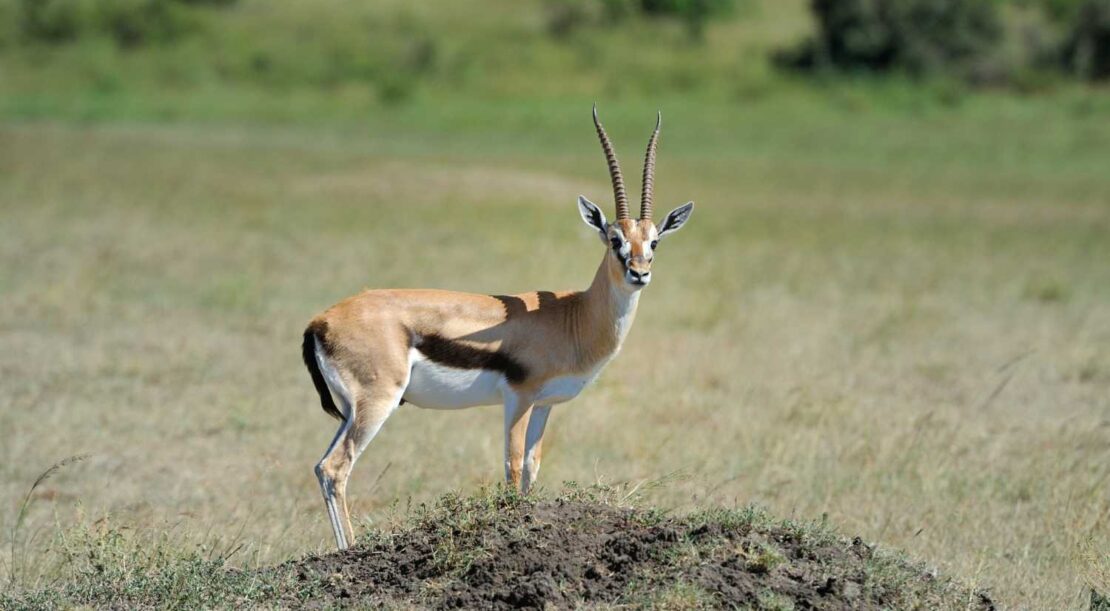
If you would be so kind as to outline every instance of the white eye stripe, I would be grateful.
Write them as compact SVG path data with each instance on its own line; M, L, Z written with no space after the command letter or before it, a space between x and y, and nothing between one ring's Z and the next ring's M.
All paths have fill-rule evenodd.
M613 239L619 241L619 246L616 246L616 253L623 258L627 258L631 252L631 244L625 238L623 234L620 230L614 230L613 236L609 239L611 243Z

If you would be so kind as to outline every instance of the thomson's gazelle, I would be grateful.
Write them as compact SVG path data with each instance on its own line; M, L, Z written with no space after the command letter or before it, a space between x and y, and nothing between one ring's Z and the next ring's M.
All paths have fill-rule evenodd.
M616 202L616 220L609 223L599 207L580 195L577 206L583 220L598 233L607 251L587 291L535 292L509 296L493 296L434 290L368 290L338 303L312 320L304 334L303 357L326 412L342 422L316 470L338 547L345 550L354 539L346 501L346 483L356 461L390 415L403 402L430 409L455 409L497 403L504 404L505 478L527 493L539 473L543 433L552 406L572 399L591 383L619 350L633 322L641 291L650 281L653 258L659 240L678 229L690 218L693 202L675 208L658 226L652 221L653 178L659 119L649 141L644 166L640 220L631 219L619 162L594 108L593 120L607 160Z

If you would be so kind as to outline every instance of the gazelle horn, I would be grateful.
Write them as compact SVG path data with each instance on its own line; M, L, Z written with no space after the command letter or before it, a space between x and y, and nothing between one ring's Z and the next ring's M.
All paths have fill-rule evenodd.
M622 175L614 149L598 117L596 103L593 108L593 119L607 162L613 186L616 208L616 220L625 220L629 219L628 203Z
M643 170L643 180L641 206L640 218L643 220L651 220L653 211L653 192L654 170L657 146L661 123L661 113L657 113L657 123L648 143Z

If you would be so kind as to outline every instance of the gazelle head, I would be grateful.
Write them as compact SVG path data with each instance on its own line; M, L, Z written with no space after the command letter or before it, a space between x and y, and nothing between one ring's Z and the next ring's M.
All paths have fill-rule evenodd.
M630 216L623 178L614 149L599 119L595 104L593 111L593 119L607 162L613 186L616 206L616 220L609 222L598 206L580 194L578 201L579 212L586 223L597 231L607 247L609 267L616 280L633 290L639 290L651 281L651 267L659 241L665 236L676 231L684 225L691 215L694 202L690 202L671 210L658 227L653 221L653 186L655 158L662 115L657 115L657 123L648 143L644 166L640 218L634 221Z

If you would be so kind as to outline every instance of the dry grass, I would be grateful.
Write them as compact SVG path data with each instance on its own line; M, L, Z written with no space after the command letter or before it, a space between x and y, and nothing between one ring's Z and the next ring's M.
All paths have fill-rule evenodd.
M811 140L760 142L757 116L703 148L689 138L664 145L657 196L668 205L698 199L695 219L660 251L657 274L626 348L593 389L553 413L542 480L640 481L677 473L667 484L645 491L646 500L675 508L762 503L784 517L827 517L844 531L899 548L989 589L1006 605L1037 608L1083 607L1085 579L1105 578L1110 532L1110 202L1105 153L1083 148L1067 164L1032 146L1016 161L961 141L960 126L875 124L873 129L951 130L944 146L923 144L925 160L869 159L851 139L814 148ZM250 561L271 561L332 545L312 468L333 433L298 359L301 326L315 312L364 286L434 286L495 293L585 286L602 252L573 209L578 190L605 201L604 173L587 121L578 139L553 133L553 152L535 144L459 147L438 153L433 141L382 143L370 135L173 127L86 128L33 125L0 127L0 500L0 549L5 549L26 488L45 467L71 454L92 456L37 488L23 527L43 541L80 506L91 521L106 513L137 531L170 529L197 537L247 542ZM452 413L401 409L366 452L351 484L356 515L383 518L392 504L428 500L449 489L471 489L500 477L500 412L495 407ZM22 563L50 578L44 552ZM962 165L980 152L979 166Z

